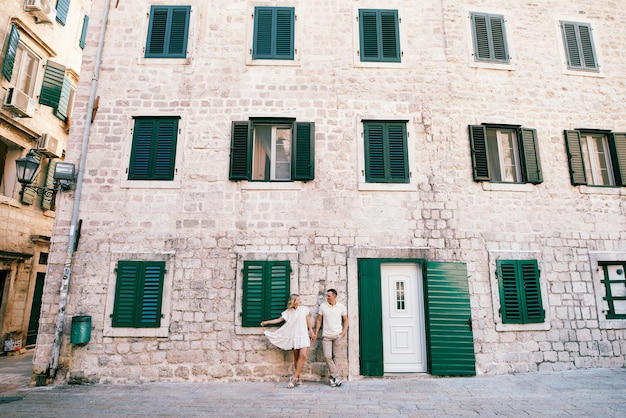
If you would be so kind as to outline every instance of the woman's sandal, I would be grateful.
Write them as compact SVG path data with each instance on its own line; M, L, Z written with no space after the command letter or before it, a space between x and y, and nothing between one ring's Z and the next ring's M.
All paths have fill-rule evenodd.
M291 389L294 388L294 378L292 377L289 382L287 386L287 388Z
M300 377L298 380L297 378L296 384L297 386L301 386L302 384L302 380Z

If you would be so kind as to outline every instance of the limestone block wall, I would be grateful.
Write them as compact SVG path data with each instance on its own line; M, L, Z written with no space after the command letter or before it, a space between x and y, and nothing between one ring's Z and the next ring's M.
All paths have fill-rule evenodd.
M290 259L297 270L291 284L314 314L326 288L335 287L348 307L351 326L345 350L345 370L358 379L358 299L355 273L349 269L351 251L358 249L376 254L407 254L421 248L433 260L467 262L477 374L492 374L591 367L624 367L624 321L608 321L603 317L598 260L626 260L624 189L571 186L563 130L583 127L624 132L626 123L620 104L624 88L620 70L626 33L619 23L626 9L615 2L609 6L562 0L508 4L500 1L313 1L174 1L192 6L188 59L182 65L143 59L149 5L173 2L121 2L110 10L98 90L99 106L91 131L80 208L83 229L74 261L68 316L92 314L93 330L89 345L73 348L65 336L61 362L69 378L103 382L238 380L282 379L289 374L290 356L270 346L260 330L240 327L242 261L252 257ZM315 180L308 182L268 183L228 181L231 122L262 116L290 117L315 123ZM166 257L171 281L167 333L157 337L111 337L107 306L114 291L115 262L122 257ZM473 182L468 125L484 123L519 125L537 130L544 181L536 185ZM126 179L134 116L180 115L177 172L173 186L130 185ZM536 258L540 267L546 322L539 325L512 327L502 323L498 310L495 259ZM362 119L407 120L410 183L372 186L365 181ZM288 65L264 65L250 59L251 15L255 5L296 6L296 59ZM370 66L361 65L358 55L358 8L395 8L401 16L402 63ZM469 14L474 11L504 14L512 62L505 65L481 64L474 61ZM578 19L592 24L601 72L577 75L566 68L558 21ZM65 253L73 195L64 195L55 230L50 274L60 275ZM35 366L44 368L50 354L58 289L48 286ZM100 21L94 17L75 112L84 116ZM326 374L320 347L314 345L306 370L307 379L322 379ZM78 160L85 123L77 119L68 158ZM94 5L94 16L102 15L102 5Z

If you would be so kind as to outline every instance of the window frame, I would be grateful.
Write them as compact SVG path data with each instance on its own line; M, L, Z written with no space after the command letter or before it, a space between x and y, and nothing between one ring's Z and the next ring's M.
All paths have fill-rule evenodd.
M177 5L166 6L162 5L151 5L150 9L146 39L143 58L148 59L186 59L188 54L190 27L191 6ZM157 13L166 12L165 21L165 26L161 29L163 33L155 32L155 24L154 20ZM174 34L183 37L180 47L180 51L169 52L172 45L171 41ZM180 26L172 27L175 14L180 12L184 12L184 26L181 30ZM158 40L157 36L162 36L163 45L161 51L152 52L152 45Z
M130 153L129 164L127 171L127 180L132 181L172 181L175 179L177 163L177 150L180 131L179 123L181 116L134 116L134 121L133 134ZM172 137L161 137L160 132L160 128L167 129L166 123L171 123ZM148 135L143 136L141 131L144 127L148 127L152 126L150 133L150 146L147 147L142 143L146 141ZM166 171L162 168L159 169L157 160L164 161L164 157L165 153L169 153L167 160L169 164ZM147 159L143 169L144 173L139 173L138 162ZM149 148L141 153L139 152L143 148ZM159 170L164 170L164 173L158 173Z
M564 130L564 135L570 173L570 181L573 186L587 186L596 188L614 188L626 186L626 133L616 132L605 130L583 129L577 129L573 130ZM594 166L588 168L589 160L585 158L585 152L581 135L604 136L608 145L611 165L611 176L616 184L595 184L589 181L588 176L589 169L595 170ZM596 177L599 173L595 172Z
M600 68L598 61L597 52L594 44L591 24L586 23L560 20L559 24L563 41L563 46L568 70L579 71L599 72Z
M474 50L473 55L475 61L482 62L510 64L510 56L505 24L506 20L503 15L477 12L470 12L470 16L472 36ZM484 19L484 29L479 30L479 19ZM501 26L498 29L497 25Z
M613 296L611 285L616 283L626 285L626 262L612 261L599 261L597 266L602 267L602 275L601 282L603 286L603 292L602 300L608 305L608 309L605 313L605 319L610 320L622 320L626 319L626 313L620 314L615 314L615 301L622 301L623 304L626 304L626 296ZM608 267L610 266L621 266L623 279L619 280L611 280L609 277Z
M359 47L358 53L360 62L365 63L402 63L402 53L400 31L400 21L398 9L358 9ZM391 17L393 20L393 33L389 32L391 28L385 27L385 20ZM374 28L367 25L369 19L374 18ZM371 54L364 52L372 49L376 49L376 54ZM393 55L387 54L392 50L394 51ZM376 33L369 33L372 29ZM392 45L386 46L389 42Z
M543 176L541 166L541 161L538 143L537 133L535 129L525 128L519 125L493 124L484 124L480 125L468 125L472 163L473 178L475 182L505 183L508 184L539 184L543 182ZM494 178L496 174L495 170L492 166L494 161L493 151L489 152L493 147L490 143L488 136L489 131L495 131L496 133L500 130L505 130L511 132L515 132L517 136L517 152L519 156L519 170L521 174L520 181L508 181L498 180ZM501 163L498 172L502 172Z
M291 292L291 260L244 260L243 268L241 324L242 328L259 327L261 321L276 318L284 311Z
M296 18L295 7L275 6L255 6L253 13L252 46L251 51L251 56L252 60L270 60L293 61L295 58L296 44L295 40L296 32L295 28L296 24ZM259 31L269 23L269 32L266 46L258 44L265 38L259 36ZM281 24L286 16L289 20L289 28L284 28ZM286 49L289 52L280 53L280 49ZM267 16L269 12L270 23L266 22ZM264 48L269 48L269 52L261 51ZM289 45L285 48L284 43Z
M252 182L279 183L301 181L305 182L314 180L315 176L315 122L299 122L292 118L251 118L247 121L233 121L231 131L231 142L229 172L229 180L234 181L246 180ZM289 180L253 179L253 164L255 145L255 125L290 126L292 130L291 147L291 174Z
M496 259L496 278L498 283L500 302L500 308L499 312L502 324L533 324L545 322L545 310L543 306L540 272L537 260L533 259L522 260L504 259Z

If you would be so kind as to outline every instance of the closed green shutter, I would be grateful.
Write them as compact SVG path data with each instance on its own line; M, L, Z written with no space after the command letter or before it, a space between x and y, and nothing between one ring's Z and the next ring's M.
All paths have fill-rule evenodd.
M160 326L163 284L165 271L165 263L160 261L118 261L115 302L112 317L112 327L157 328Z
M242 327L258 327L261 321L276 318L285 310L290 292L290 276L291 270L289 261L244 261L243 276L242 321Z
M366 182L382 182L386 180L385 157L384 132L384 128L382 123L369 123L365 125L365 162Z
M128 180L172 180L174 176L178 127L179 118L171 118L136 118L134 132L130 167Z
M145 55L146 58L186 58L188 35L191 6L151 6L148 36Z
M400 183L409 183L408 159L406 140L406 123L370 122L364 122L365 150L365 173L367 182Z
M614 145L615 150L614 157L616 161L615 165L617 169L615 177L619 186L626 186L626 133L612 133L611 135L612 141Z
M561 22L561 26L568 63L568 67L572 69L597 70L598 67L594 49L591 26L587 24L571 22Z
M56 19L61 25L65 26L67 17L69 10L70 4L70 0L58 0L56 6Z
M470 135L470 142L472 159L473 177L474 181L490 181L489 165L488 161L486 137L486 130L484 126L478 125L471 125L468 127Z
M542 304L538 266L536 260L497 260L497 276L500 294L500 311L503 323L514 323L518 324L533 323L539 323L544 321L545 313Z
M252 139L250 126L249 122L232 122L231 137L230 164L229 180L249 180L251 177L252 157L251 159L252 149Z
M360 9L359 14L360 42L360 59L364 62L401 62L401 53L399 35L399 27L398 14L397 10L380 10Z
M521 149L523 157L525 175L526 177L525 181L530 183L537 184L542 183L542 173L540 161L537 137L535 129L528 129L522 128L519 136L522 145Z
M579 131L571 130L565 130L564 133L570 173L571 183L573 185L586 185L587 183L581 143Z
M252 57L255 59L276 59L293 60L294 56L294 31L295 9L290 7L255 7L254 22L254 35Z
M61 97L65 76L66 67L62 65L49 60L48 59L46 66L42 83L41 91L39 99L39 103L53 108L57 108Z
M389 154L389 182L400 183L408 183L409 179L408 159L406 141L406 125L402 123L403 124L388 124L386 127L387 131Z
M507 62L509 61L504 22L504 16L473 13L471 14L474 39L475 57L478 60Z
M292 154L292 165L293 180L307 181L314 179L314 150L315 134L314 123L307 123L301 122L294 124L295 130L294 137L295 139Z
M19 42L20 35L16 25L12 23L10 33L8 39L6 49L5 47L4 59L2 67L2 73L7 80L11 81L14 64L18 46Z
M472 376L476 374L473 334L471 324L471 309L469 295L467 268L465 263L439 262L427 262L426 267L426 275L427 335L429 354L428 362L431 375L439 375Z
M89 21L89 16L85 15L83 21L83 22L80 39L79 40L79 46L82 50L85 46L87 33Z
M49 159L48 167L47 168L44 183L44 187L52 190L54 187L54 173L56 162L51 159ZM41 197L41 208L44 210L55 210L55 198L56 192L51 193L43 193Z
M366 376L382 376L384 373L383 356L382 311L381 283L380 260L358 259L358 289L359 311L359 348L360 374Z

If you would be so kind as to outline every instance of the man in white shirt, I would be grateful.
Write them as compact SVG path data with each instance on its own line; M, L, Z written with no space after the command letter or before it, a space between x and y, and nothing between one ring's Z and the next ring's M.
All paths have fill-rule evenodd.
M323 322L324 333L323 331L322 347L325 359L329 369L330 377L330 386L335 387L339 387L343 382L343 377L335 362L339 341L346 336L348 328L348 320L346 306L336 301L337 293L336 289L329 289L326 294L327 302L321 304L319 309L315 332L313 340L317 338L318 333Z

